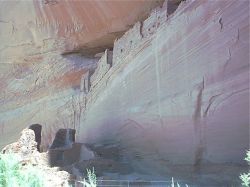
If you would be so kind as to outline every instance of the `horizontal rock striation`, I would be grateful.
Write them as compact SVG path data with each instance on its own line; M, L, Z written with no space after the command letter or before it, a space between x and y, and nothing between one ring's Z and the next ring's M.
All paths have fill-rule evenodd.
M0 63L1 74L0 72L1 83L0 104L1 102L0 115L0 148L14 141L22 129L30 125L39 123L43 126L42 135L41 150L46 150L49 144L51 144L54 136L58 129L63 128L75 128L77 121L73 111L79 110L79 104L76 96L80 89L80 81L83 74L87 72L90 68L94 67L98 59L91 59L83 57L79 54L67 55L63 56L57 53L51 53L47 56L40 55L35 59L30 59L30 61L24 64L23 63L17 64Z
M52 143L54 135L59 128L76 129L76 141L97 146L96 152L108 157L105 145L114 146L119 150L119 161L129 163L132 167L129 171L147 173L152 176L162 176L165 180L169 175L191 181L201 186L226 186L239 184L238 175L246 169L244 160L245 150L249 148L249 2L231 0L225 1L193 0L170 0L165 2L151 1L136 1L134 5L126 2L126 6L121 6L120 2L110 3L106 1L76 1L70 5L65 1L50 1L28 2L29 6L19 3L15 5L1 2L0 15L1 44L0 49L0 97L0 148L11 142L26 125L40 123L43 127L41 147L43 151ZM34 6L35 10L31 9L30 17L24 16L21 21L13 22L9 13L3 14L3 9L13 5L13 13L20 7L24 10ZM91 161L82 160L75 169L79 171L90 165ZM74 143L72 148L76 153L75 157L80 158L82 146ZM143 14L159 4L163 6L154 9L146 20L142 21ZM74 162L68 158L71 153L65 152L65 161L69 164ZM94 54L103 52L101 57L93 58ZM97 160L96 165L101 167L104 161ZM93 154L88 154L86 158L92 158ZM92 56L87 58L82 54Z
M231 184L238 181L238 174L243 168L245 150L249 148L249 35L249 1L187 1L181 3L175 12L169 16L166 7L159 8L153 11L150 17L143 22L139 22L114 43L112 67L99 72L100 77L95 85L90 87L89 92L83 96L86 104L83 113L79 128L80 132L77 137L77 141L97 143L113 142L115 144L119 144L125 156L137 170L173 176L177 173L189 179L193 177L193 173L199 172L204 178L200 185L204 185L211 175L214 183L208 185ZM223 178L220 169L227 169L230 179ZM101 66L102 60L97 65Z
M99 58L93 58L94 54L101 52L108 48L112 49L115 38L120 36L136 22L143 19L150 13L151 9L163 3L163 1L149 1L145 0L133 1L71 1L73 2L63 1L46 0L42 1L0 1L0 100L0 148L1 148L17 139L21 130L30 125L38 123L43 126L42 135L41 150L46 150L53 140L53 138L58 129L63 128L75 128L79 123L80 116L78 114L84 105L84 100L79 97L81 77L90 70L94 69Z
M1 42L0 51L0 59L10 63L17 57L21 58L42 53L49 53L53 51L58 51L64 54L75 52L81 52L91 56L98 52L102 51L106 48L112 48L114 39L121 36L127 30L137 21L144 19L153 8L162 4L163 0L151 1L144 0L128 1L101 1L97 0L89 1L76 1L70 2L63 0L58 1L28 1L16 2L2 1L0 11Z

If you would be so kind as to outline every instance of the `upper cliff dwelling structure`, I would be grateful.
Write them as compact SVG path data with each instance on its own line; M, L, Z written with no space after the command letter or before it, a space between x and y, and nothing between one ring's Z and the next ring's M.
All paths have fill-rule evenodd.
M239 186L241 182L239 178L240 173L246 172L248 167L244 159L246 151L249 147L249 72L249 5L248 0L128 0L49 0L9 1L5 0L0 3L0 149L18 140L21 131L26 128L34 130L38 151L48 152L51 164L76 176L89 168L96 167L98 177L117 180L169 180L173 177L191 186ZM144 183L152 187L154 183Z

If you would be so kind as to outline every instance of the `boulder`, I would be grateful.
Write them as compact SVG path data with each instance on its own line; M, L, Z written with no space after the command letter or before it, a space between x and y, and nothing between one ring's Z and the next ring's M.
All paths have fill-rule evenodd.
M10 144L3 148L2 152L3 154L10 153L17 153L22 155L23 156L27 156L29 155L37 152L37 143L35 140L35 134L33 130L29 129L25 129L21 132L21 136L20 138L17 142Z
M40 171L43 177L44 186L63 187L64 187L68 186L68 182L71 178L71 175L65 171L60 171L59 168L55 167L51 168L48 161L50 157L49 153L39 153L37 150L37 144L35 136L35 132L31 129L24 129L21 134L21 135L20 139L16 142L8 145L0 152L3 154L12 154L14 153L16 158L18 158L22 172L26 172L26 170L32 166L35 172L36 171ZM38 127L38 131L40 129L38 124L34 124L31 128Z

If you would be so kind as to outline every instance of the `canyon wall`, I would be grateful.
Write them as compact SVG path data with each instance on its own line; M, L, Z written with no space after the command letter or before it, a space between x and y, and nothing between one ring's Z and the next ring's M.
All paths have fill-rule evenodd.
M68 55L67 57L63 57L59 54L55 53L50 53L48 56L38 55L26 58L28 62L19 64L3 63L0 64L1 74L0 73L1 81L1 97L0 101L1 105L0 110L0 147L1 147L14 141L19 135L22 129L32 124L41 124L43 127L43 137L42 144L45 149L53 140L56 131L60 128L73 128L77 122L73 112L79 109L80 104L77 96L76 96L80 88L80 78L90 68L94 66L97 60L85 58L79 55Z
M172 177L176 171L186 171L185 176L192 175L192 171L202 171L203 165L210 169L208 173L220 176L222 168L231 164L244 165L243 159L246 151L249 147L249 1L214 1L205 0L201 1L184 1L172 15L168 16L165 8L154 9L149 18L143 22L139 22L114 43L112 68L103 71L104 76L98 80L94 87L90 87L90 91L84 95L86 102L79 128L78 141L104 145L115 145L121 148L124 159L133 164L136 170L165 174ZM233 178L237 180L239 171L233 167L227 170L233 171ZM220 178L221 183L224 178Z
M87 1L81 1L47 0L35 1L0 1L0 105L0 149L5 145L15 141L18 137L22 129L32 124L41 124L43 127L42 145L45 150L52 141L56 131L60 128L73 128L77 125L79 126L79 113L84 105L83 101L79 98L81 77L90 70L95 68L98 58L94 58L93 54L104 51L107 48L113 48L113 43L116 37L120 36L136 22L145 18L150 12L152 8L162 4L163 1L147 1L143 0L129 1L99 1L95 0Z
M224 180L231 185L230 180L237 180L239 173L243 171L245 150L249 147L249 0L234 1L187 0L178 5L181 0L157 1L67 1L45 0L43 1L6 1L0 2L0 104L0 147L15 141L22 129L32 124L42 124L42 149L45 150L51 143L58 128L75 128L77 133L76 141L103 146L113 146L120 149L123 161L131 164L135 172L149 173L151 175L181 177L193 177L193 173L207 172L203 179L211 181L211 175L217 175L219 181L225 186ZM93 56L103 51L101 58ZM151 12L150 16L144 22L143 19ZM225 172L228 177L220 177Z

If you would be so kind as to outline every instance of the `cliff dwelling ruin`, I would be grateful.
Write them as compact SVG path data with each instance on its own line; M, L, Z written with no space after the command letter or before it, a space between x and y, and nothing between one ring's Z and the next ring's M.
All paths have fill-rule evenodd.
M23 152L22 146L28 147L25 155L34 151L38 160L48 160L50 167L57 167L64 172L63 176L71 176L69 181L80 179L85 171L94 167L97 180L113 180L121 183L107 183L107 185L126 186L129 180L131 186L167 186L173 178L179 181L180 185L213 187L222 186L241 186L240 174L248 171L249 167L244 159L249 146L250 129L249 124L249 40L249 0L87 0L40 0L14 1L2 0L0 5L0 149L5 154Z

